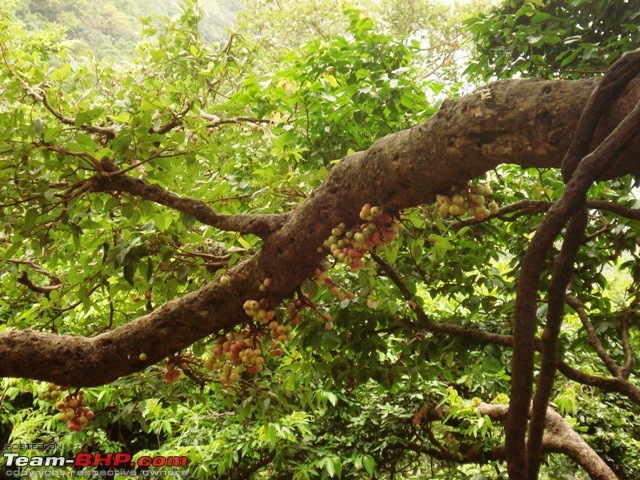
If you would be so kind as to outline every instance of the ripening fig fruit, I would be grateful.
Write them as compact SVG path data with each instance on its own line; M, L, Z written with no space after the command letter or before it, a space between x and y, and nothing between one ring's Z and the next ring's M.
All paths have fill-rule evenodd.
M460 214L460 209L458 205L454 204L452 204L449 208L449 212L450 214L455 216Z
M220 284L224 286L228 285L230 282L230 277L226 275L222 275L220 278Z
M454 195L452 199L452 203L459 206L463 205L465 200L464 199L461 195L457 194L455 195Z
M362 207L360 214L360 218L363 220L366 220L371 214L371 210L372 206L368 203Z
M78 432L82 430L82 426L77 422L72 420L69 420L67 423L67 428L72 432Z
M496 202L494 201L493 201L488 204L488 208L492 216L498 213L500 209Z
M438 214L441 218L445 218L449 213L450 204L446 203L440 206L438 210Z
M142 352L139 356L139 360L143 362L147 360L148 357L146 353Z

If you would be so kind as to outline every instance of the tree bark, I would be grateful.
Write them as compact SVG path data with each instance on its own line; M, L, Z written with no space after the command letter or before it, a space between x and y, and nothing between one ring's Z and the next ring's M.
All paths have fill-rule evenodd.
M560 414L550 408L546 410L545 432L541 444L543 452L556 452L565 454L572 459L585 470L592 480L618 480L617 476L613 471L602 459L573 429ZM482 403L477 407L480 414L487 415L494 420L503 420L507 417L508 405L497 405Z
M451 185L461 184L503 163L513 163L525 167L559 167L571 141L580 114L598 80L575 81L511 80L497 82L459 99L446 101L438 113L418 126L380 139L367 150L346 157L332 169L325 182L288 216L284 224L265 238L262 249L229 272L230 284L222 285L216 280L125 325L92 338L50 334L29 330L0 332L0 376L29 378L54 382L61 385L90 386L105 384L146 367L208 335L248 320L242 308L243 301L265 297L258 289L264 278L270 277L275 281L269 295L275 303L290 295L312 272L323 256L317 249L339 223L357 225L360 207L366 203L381 205L391 212L433 201L435 194L448 191ZM631 109L640 96L640 80L630 84L602 122L594 141L599 142ZM628 173L640 174L640 140L636 139L616 164L606 172L605 177L612 178ZM147 360L138 359L144 351Z

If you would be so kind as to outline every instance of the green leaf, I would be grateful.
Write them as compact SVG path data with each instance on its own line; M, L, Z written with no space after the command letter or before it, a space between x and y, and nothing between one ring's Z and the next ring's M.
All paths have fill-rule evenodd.
M101 107L96 107L98 108L91 109L77 114L75 119L74 124L78 127L88 124L100 117L104 113L104 109Z
M326 80L328 81L333 88L337 88L338 87L338 83L336 79L333 75L327 74L329 75L325 75Z
M18 250L22 245L24 239L16 234L13 239L13 242L7 250L3 253L2 257L2 261L0 261L0 266L4 265Z
M63 131L62 127L56 126L58 127L46 127L44 131L44 136L43 138L46 143L51 143L58 138L59 134Z
M365 468L365 469L370 476L373 476L375 465L375 461L373 457L369 455L365 455L362 460L362 463Z
M34 208L29 208L25 214L24 227L26 231L32 230L35 225L37 220L39 216L39 214L38 210Z
M136 269L137 263L138 262L132 261L134 262L127 263L123 268L123 276L126 281L132 286L134 286L134 277Z

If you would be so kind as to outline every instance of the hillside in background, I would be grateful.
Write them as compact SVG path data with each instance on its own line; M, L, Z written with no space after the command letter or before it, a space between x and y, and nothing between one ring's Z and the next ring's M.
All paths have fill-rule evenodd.
M66 29L68 37L77 42L76 49L89 49L98 57L127 57L132 53L134 44L138 41L141 29L140 17L155 16L173 16L179 13L179 3L172 0L159 0L152 2L141 2L134 0L104 0L100 2L94 2L87 0L19 0L18 15L30 27L42 27L48 23L57 23ZM218 40L224 37L226 28L233 24L242 4L241 0L201 0L200 5L205 13L199 29L206 39L210 41Z

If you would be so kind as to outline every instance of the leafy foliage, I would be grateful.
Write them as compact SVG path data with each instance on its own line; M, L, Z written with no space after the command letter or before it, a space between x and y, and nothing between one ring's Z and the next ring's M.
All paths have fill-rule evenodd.
M603 72L625 52L634 49L640 41L640 30L639 26L640 8L636 2L630 1L602 0L595 1L581 0L558 1L552 0L509 0L500 4L489 12L470 19L467 23L478 50L478 59L467 68L467 73L486 79L494 77L532 76L546 78L558 77L573 78Z
M180 13L177 4L169 1L160 1L151 3L128 0L109 0L101 2L91 2L84 0L63 1L57 0L21 0L18 4L17 16L28 25L41 28L51 23L57 24L65 28L69 38L74 40L73 50L89 49L98 57L129 58L140 38L141 25L138 17L171 16ZM207 22L201 22L200 31L204 37L210 40L218 40L224 37L226 27L233 24L235 15L240 8L240 4L234 0L210 1L199 2L207 16Z

